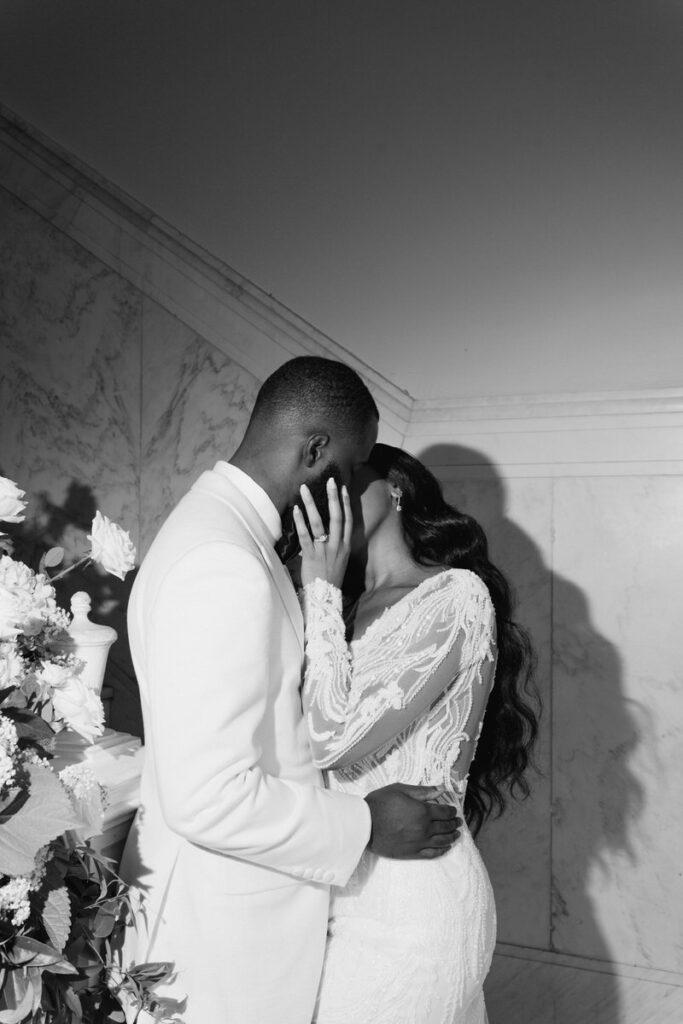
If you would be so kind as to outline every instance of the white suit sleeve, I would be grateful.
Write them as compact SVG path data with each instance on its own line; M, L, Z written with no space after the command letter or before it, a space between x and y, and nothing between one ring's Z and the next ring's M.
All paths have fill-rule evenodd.
M484 583L473 573L460 570L435 576L428 589L414 593L384 614L393 617L373 623L361 647L346 645L340 590L319 578L304 588L304 611L306 631L306 651L303 702L316 763L323 768L342 768L372 753L404 731L448 689L461 706L460 718L473 732L462 737L475 740L479 732L495 669L495 617L490 597ZM463 760L472 756L474 744L462 744ZM469 765L456 763L452 767L464 776Z
M146 619L147 668L153 753L163 813L169 827L194 843L302 878L344 885L370 836L370 813L364 800L266 774L260 765L262 747L273 740L267 708L277 692L279 680L271 678L268 652L272 650L272 585L267 570L255 554L227 542L202 543L179 560L165 576Z

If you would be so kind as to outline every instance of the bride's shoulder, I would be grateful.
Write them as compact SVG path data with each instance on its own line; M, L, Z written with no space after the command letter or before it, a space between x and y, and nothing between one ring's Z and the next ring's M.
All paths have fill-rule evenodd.
M469 600L491 604L491 600L488 589L483 581L477 574L470 570L462 568L446 568L427 578L422 585L423 595L430 593L439 594L447 594L460 601Z

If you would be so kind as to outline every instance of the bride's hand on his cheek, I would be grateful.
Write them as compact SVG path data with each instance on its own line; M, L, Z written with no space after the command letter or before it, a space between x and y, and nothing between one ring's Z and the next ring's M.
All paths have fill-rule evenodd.
M330 517L329 532L325 532L320 515L308 487L303 484L300 489L301 497L310 525L310 532L299 505L294 507L294 520L301 547L301 582L303 587L317 578L321 578L341 588L349 557L352 528L352 518L349 495L345 485L341 490L341 500L335 479L331 478L327 481L327 494Z

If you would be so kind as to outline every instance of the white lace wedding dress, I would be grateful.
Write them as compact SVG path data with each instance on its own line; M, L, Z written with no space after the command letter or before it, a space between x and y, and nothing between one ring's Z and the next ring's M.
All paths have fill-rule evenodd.
M462 809L469 767L474 754L495 669L495 618L488 591L478 577L467 570L447 570L426 580L379 616L361 637L346 645L340 590L319 579L305 587L303 601L306 626L306 669L303 698L316 763L327 771L329 787L362 794L394 782L444 786L447 801ZM432 860L393 860L366 852L345 890L334 889L326 955L314 1024L486 1024L482 984L491 963L496 925L493 896L486 869L466 827L460 837L449 853Z

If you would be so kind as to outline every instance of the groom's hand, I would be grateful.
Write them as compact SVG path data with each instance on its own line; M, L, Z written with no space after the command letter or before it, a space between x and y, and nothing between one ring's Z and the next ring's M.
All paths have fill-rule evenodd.
M430 802L430 798L436 799L441 793L440 787L421 787L396 783L368 793L366 797L371 812L372 830L368 848L378 855L393 858L434 858L446 853L456 841L463 823L452 806Z

